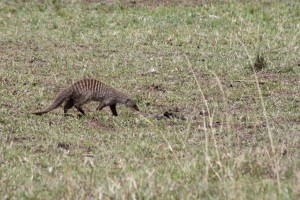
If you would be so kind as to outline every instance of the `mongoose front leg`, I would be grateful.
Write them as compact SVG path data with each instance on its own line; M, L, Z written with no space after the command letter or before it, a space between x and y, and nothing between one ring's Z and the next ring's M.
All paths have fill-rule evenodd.
M110 105L110 108L114 116L118 116L116 108L116 104L112 104L114 105Z

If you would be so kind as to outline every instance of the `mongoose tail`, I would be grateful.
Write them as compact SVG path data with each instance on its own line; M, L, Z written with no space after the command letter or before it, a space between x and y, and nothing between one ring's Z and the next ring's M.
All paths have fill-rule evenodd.
M46 109L42 111L35 112L31 113L37 115L42 115L51 111L59 107L66 99L70 98L71 94L72 96L72 91L68 88L64 90L58 95L58 96L52 105L50 106Z

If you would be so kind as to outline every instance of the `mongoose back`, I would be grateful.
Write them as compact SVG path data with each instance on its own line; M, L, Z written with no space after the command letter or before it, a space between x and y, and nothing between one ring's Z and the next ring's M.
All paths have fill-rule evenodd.
M80 112L84 115L85 113L82 108L83 105L91 101L96 101L100 102L96 110L101 111L104 107L109 106L113 115L118 116L116 108L116 104L123 104L137 111L139 111L135 101L128 97L126 94L97 80L91 79L84 79L75 83L69 87L64 89L58 96L52 105L43 111L35 112L32 114L41 115L47 113L57 108L64 102L66 102L64 106L64 114L67 114L68 110L72 108L73 106Z

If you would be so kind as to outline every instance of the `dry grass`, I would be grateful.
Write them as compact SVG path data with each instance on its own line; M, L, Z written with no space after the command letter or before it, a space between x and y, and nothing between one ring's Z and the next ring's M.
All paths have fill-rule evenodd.
M299 91L299 38L300 4L294 1L252 2L209 3L195 6L184 5L144 6L141 1L116 3L109 4L87 1L66 1L47 2L31 1L21 2L9 1L0 3L0 194L2 199L36 198L41 199L210 199L296 199L300 196L299 143L300 124ZM153 114L167 114L176 117L156 120L138 115L119 105L119 117L112 117L108 109L96 113L96 104L92 103L86 106L87 116L78 119L76 110L71 111L72 117L64 117L61 108L40 117L30 114L49 105L61 89L73 82L84 77L96 78L123 90L137 100L141 111ZM256 52L263 52L265 67L255 71Z

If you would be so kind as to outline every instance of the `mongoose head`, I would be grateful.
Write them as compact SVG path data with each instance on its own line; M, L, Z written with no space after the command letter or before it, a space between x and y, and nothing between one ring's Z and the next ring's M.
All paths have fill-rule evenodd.
M135 101L131 99L127 99L126 103L125 104L126 106L131 108L137 111L139 111L139 109Z

